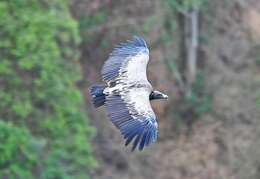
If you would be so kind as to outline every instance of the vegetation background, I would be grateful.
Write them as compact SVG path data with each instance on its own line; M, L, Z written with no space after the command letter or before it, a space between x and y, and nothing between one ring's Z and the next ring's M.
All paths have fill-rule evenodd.
M99 179L215 179L260 179L260 14L260 1L253 0L130 0L0 0L0 179L84 179L88 178ZM131 153L124 145L119 133L106 117L104 108L94 109L91 104L88 88L92 83L101 82L100 70L109 53L117 43L130 39L134 35L139 35L145 38L150 48L150 63L148 69L148 75L153 87L168 94L170 98L169 102L161 101L152 103L159 120L159 137L158 142L144 151Z

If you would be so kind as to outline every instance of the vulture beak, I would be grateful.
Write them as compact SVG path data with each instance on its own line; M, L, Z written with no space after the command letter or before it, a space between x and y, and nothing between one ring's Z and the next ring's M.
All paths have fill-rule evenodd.
M168 96L158 91L152 91L152 93L150 95L150 100L159 99L164 99L168 100Z
M168 100L168 96L166 94L162 94L162 99L164 99Z

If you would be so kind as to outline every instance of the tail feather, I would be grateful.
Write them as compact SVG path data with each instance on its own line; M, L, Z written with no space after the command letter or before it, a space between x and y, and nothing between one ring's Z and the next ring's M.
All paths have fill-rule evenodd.
M105 94L103 92L106 87L107 86L101 85L95 85L90 88L90 92L92 99L92 101L95 107L97 108L103 105L104 105L105 101Z

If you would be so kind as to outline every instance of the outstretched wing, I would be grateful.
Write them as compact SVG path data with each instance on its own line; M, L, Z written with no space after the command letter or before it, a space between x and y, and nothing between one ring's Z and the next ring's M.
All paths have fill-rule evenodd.
M146 72L147 64L149 60L149 51L147 47L146 43L143 38L135 36L132 40L121 44L113 50L108 59L105 63L103 67L101 72L103 80L107 82L108 83L114 81L120 80L125 81L132 81L147 80Z
M149 90L142 88L132 88L122 92L118 95L110 95L106 97L106 104L108 115L115 126L120 130L126 141L125 144L126 146L133 141L132 152L139 144L139 150L143 150L144 146L148 146L150 144L155 142L157 138L157 129L158 123L157 125L156 117L151 107L149 99Z

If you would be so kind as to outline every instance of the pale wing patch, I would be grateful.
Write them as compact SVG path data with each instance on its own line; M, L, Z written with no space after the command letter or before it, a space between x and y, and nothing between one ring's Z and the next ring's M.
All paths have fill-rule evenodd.
M121 69L121 73L120 74L119 79L126 81L148 81L146 72L147 66L149 59L149 55L146 53L139 53L139 54L135 56L128 60L126 65Z
M155 115L150 104L149 98L150 90L149 90L146 88L130 88L128 92L123 95L122 96L123 100L132 107L129 108L130 112L130 113L135 114L132 116L147 116L154 117Z
M108 59L103 66L101 73L103 80L109 84L109 86L114 83L112 82L117 82L121 80L121 79L126 80L133 80L131 81L137 80L139 81L140 79L147 80L146 73L146 69L149 58L149 50L143 38L139 37L135 37L131 40L121 44L113 50Z

